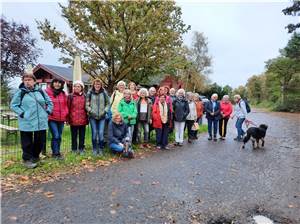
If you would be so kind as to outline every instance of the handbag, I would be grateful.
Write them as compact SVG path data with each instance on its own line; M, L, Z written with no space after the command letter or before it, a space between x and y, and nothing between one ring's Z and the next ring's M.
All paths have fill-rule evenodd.
M193 132L194 131L197 131L199 128L199 124L196 122L195 122L192 127Z

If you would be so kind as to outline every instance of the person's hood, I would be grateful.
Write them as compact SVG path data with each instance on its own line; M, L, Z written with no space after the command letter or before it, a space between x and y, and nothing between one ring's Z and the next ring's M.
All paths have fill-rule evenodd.
M20 89L27 92L33 91L37 91L39 88L38 84L35 84L33 89L31 90L30 90L27 88L26 88L24 83L23 82L19 85L19 89Z

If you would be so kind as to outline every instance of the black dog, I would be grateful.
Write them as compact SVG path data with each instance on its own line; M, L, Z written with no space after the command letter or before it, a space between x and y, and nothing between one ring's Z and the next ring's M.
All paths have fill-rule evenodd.
M247 135L244 137L243 142L242 148L245 148L245 144L251 139L253 147L253 149L256 149L255 145L255 141L258 149L259 147L259 143L260 139L262 143L261 146L264 147L265 140L264 142L264 140L268 126L264 124L262 124L258 127L250 127L247 131Z

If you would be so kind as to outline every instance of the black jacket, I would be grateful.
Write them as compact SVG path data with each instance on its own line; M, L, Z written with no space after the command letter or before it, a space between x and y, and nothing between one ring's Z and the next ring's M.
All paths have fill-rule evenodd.
M173 107L174 121L180 122L184 122L190 111L189 109L189 105L187 100L185 99L179 100L181 99L176 98L173 102Z
M212 112L213 112L213 104L211 100L209 102L205 103L205 107L206 117L207 119L216 120L220 120L221 118L220 109L220 105L219 101L216 101L216 106L214 111L214 115L209 114Z
M110 120L108 133L109 135L109 144L116 143L114 144L124 143L125 141L125 139L128 135L128 129L127 125L123 122L119 124L113 123L115 122L111 121Z

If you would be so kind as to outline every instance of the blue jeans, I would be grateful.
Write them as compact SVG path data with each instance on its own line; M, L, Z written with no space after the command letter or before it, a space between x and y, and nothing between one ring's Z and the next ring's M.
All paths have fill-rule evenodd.
M212 127L213 129L213 133L214 139L217 135L218 127L218 120L212 119L208 119L208 133L211 138L212 136Z
M93 151L97 152L99 149L100 147L101 151L104 147L104 135L105 119L98 120L93 118L89 118L91 126L92 134L92 143Z
M235 126L237 129L237 137L240 141L245 133L243 129L242 128L243 123L245 120L245 118L238 118L236 122Z
M112 151L120 153L123 152L124 148L125 147L119 146L121 145L114 143L112 143L109 145Z
M48 122L50 131L52 136L51 144L52 154L55 155L59 155L60 153L61 138L64 126L64 122L54 121L49 120L51 121Z

